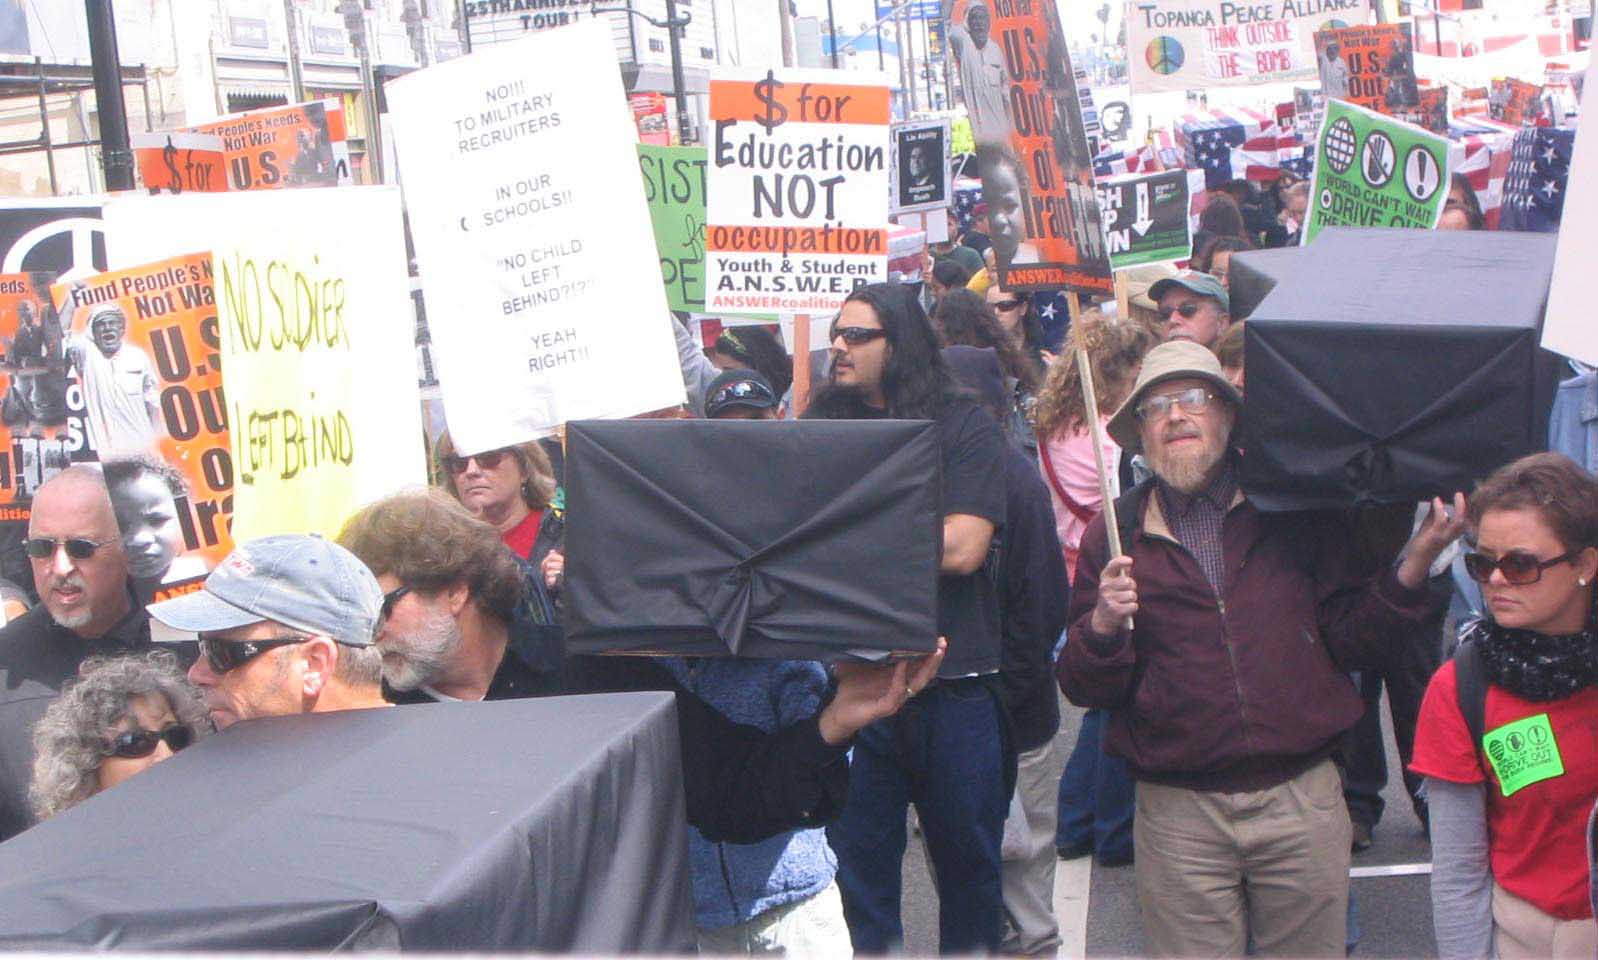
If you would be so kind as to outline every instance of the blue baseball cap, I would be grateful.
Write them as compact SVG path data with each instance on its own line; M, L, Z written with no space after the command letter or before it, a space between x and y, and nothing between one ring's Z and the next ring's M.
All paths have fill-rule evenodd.
M272 620L308 634L325 636L352 647L372 645L383 598L382 590L368 567L347 549L314 534L268 536L238 545L205 580L200 590L147 606L150 615L167 626L191 633L214 633Z
M1218 302L1223 312L1230 313L1229 295L1226 289L1217 277L1210 274L1192 270L1186 270L1173 277L1167 277L1156 282L1149 288L1149 296L1156 304L1173 286L1179 286L1197 295L1214 299Z

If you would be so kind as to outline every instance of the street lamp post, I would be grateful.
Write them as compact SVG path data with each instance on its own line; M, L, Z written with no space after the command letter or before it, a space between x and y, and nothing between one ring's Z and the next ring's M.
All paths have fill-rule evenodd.
M685 13L679 17L677 13L676 0L665 0L667 15L666 21L659 20L629 6L604 8L592 3L589 15L620 12L635 16L658 28L668 31L679 135L684 144L695 142L688 113L680 40L680 33L691 21L691 14Z
M838 40L833 8L833 0L827 0L828 27L829 33L829 46L831 50L831 68L835 70L839 68L839 59Z
M130 190L135 187L134 160L130 147L125 104L122 93L120 61L111 0L86 0L86 11L101 143L101 158L107 190Z

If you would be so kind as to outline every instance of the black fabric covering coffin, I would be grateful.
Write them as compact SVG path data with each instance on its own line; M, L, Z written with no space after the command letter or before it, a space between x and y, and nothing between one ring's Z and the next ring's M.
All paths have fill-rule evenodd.
M566 562L563 597L569 654L623 651L793 659L871 658L893 651L931 652L937 636L937 574L941 547L940 458L937 428L931 421L587 421L568 424Z
M1302 270L1315 254L1309 247L1294 246L1234 252L1229 262L1228 290L1230 305L1230 315L1233 320L1246 319L1275 287L1281 278L1294 270Z
M1552 235L1334 227L1318 237L1305 261L1294 261L1248 321L1245 349L1246 395L1243 417L1241 483L1258 507L1275 511L1405 502L1463 490L1503 463L1546 448L1547 423L1557 376L1557 359L1537 346L1555 252Z
M190 951L240 950L324 951L337 948L567 952L691 952L695 943L675 705L670 693L633 693L498 702L430 704L242 722L0 845L0 949Z

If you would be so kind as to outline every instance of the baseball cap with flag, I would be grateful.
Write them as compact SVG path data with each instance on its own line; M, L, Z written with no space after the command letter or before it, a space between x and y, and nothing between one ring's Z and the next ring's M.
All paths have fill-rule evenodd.
M165 625L189 633L218 632L270 620L310 634L325 636L352 647L372 645L384 594L370 570L348 550L315 534L265 536L237 546L205 580L200 590L147 606L151 616Z

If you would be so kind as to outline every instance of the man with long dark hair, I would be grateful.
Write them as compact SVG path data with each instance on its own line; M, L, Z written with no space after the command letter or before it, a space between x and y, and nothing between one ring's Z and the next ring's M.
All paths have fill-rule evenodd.
M879 283L859 288L849 297L832 327L833 373L810 415L933 420L938 423L942 453L943 553L939 586L939 632L948 637L948 653L936 681L911 700L899 716L870 725L856 736L847 804L828 834L839 859L838 877L855 950L878 954L903 944L900 902L907 802L916 804L937 881L940 905L939 942L943 953L998 952L1001 909L1000 843L1015 761L1002 727L996 689L1000 659L999 605L994 559L1005 518L1003 439L996 423L957 387L940 353L936 335L910 288Z

